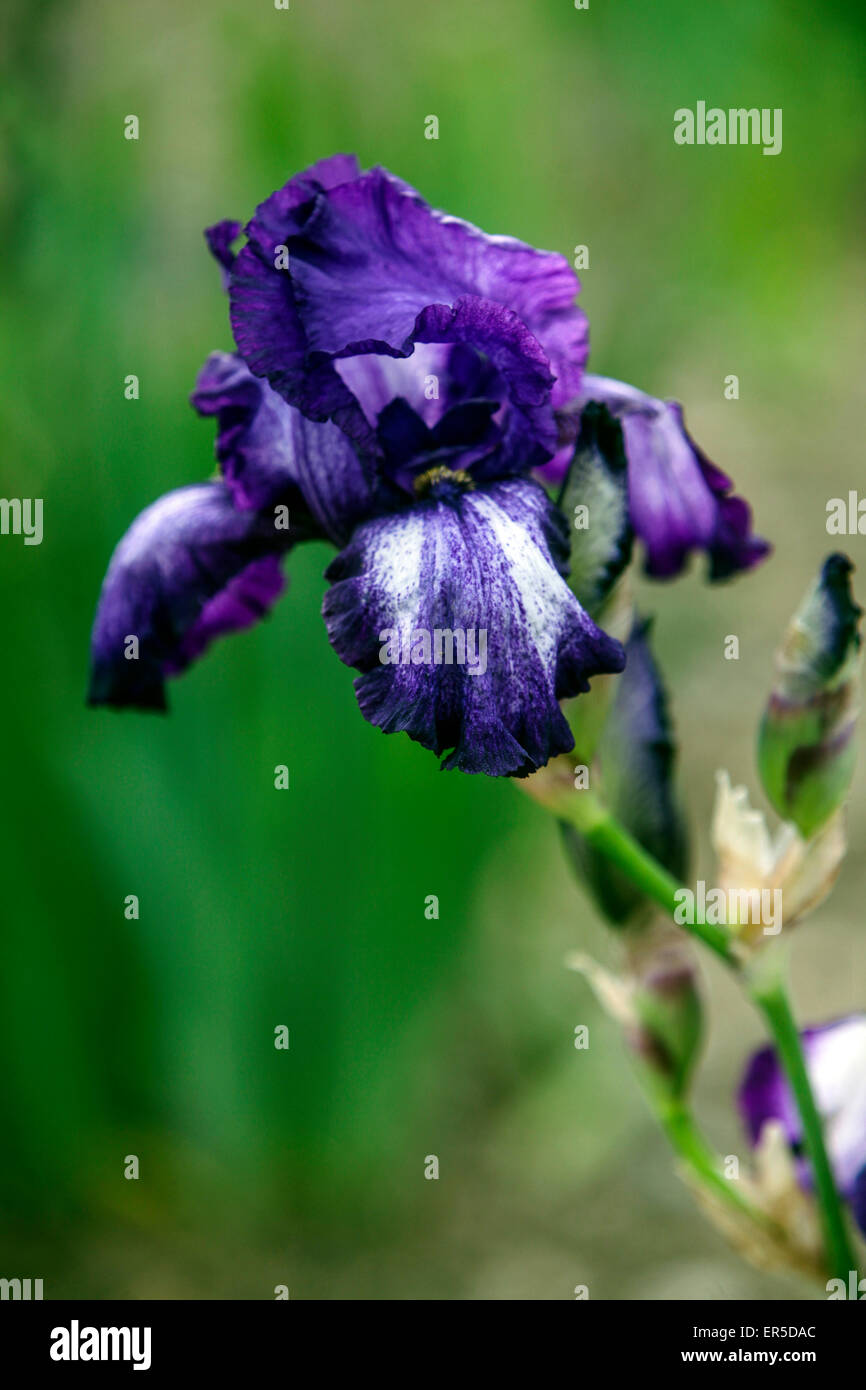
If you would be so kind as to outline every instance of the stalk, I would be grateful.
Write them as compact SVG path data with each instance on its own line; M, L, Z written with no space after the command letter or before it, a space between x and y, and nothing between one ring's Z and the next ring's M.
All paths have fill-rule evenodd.
M816 1105L783 972L777 968L749 967L728 927L676 922L677 894L684 888L588 790L571 799L568 809L557 808L590 844L599 851L682 928L715 954L738 976L768 1027L799 1113L806 1152L811 1163L828 1267L833 1276L847 1281L850 1270L858 1270L846 1219L827 1152L822 1121ZM687 1142L691 1167L699 1161L700 1151L683 1115L661 1118L669 1135ZM703 1162L701 1170L717 1191L719 1186Z

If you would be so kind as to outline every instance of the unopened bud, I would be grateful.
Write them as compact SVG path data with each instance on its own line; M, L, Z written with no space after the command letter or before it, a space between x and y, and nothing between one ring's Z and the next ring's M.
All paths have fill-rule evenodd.
M858 712L860 652L859 621L863 612L852 598L850 584L851 562L842 554L832 554L824 563L820 575L791 622L776 659L777 678L759 732L758 761L764 789L775 809L785 820L792 821L806 840L812 837L842 804L847 793L855 761L854 731Z

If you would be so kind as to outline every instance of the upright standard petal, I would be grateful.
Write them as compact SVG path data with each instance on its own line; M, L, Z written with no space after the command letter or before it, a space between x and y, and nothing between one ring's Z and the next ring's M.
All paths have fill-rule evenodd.
M503 444L486 476L503 476L512 472L527 471L543 464L554 452L556 445L555 421L551 407L551 388L554 381L548 361L538 341L515 312L491 300L472 295L459 298L453 306L431 305L420 313L413 329L412 342L463 345L479 352L497 371L502 383L500 400L506 406Z
M183 487L162 497L139 516L116 548L102 587L91 640L92 667L88 703L165 710L165 678L183 671L218 636L248 627L268 611L284 587L279 558L306 532L300 500L288 529L278 529L274 513L237 510L227 487L220 482Z
M406 357L416 341L472 341L465 338L431 336L434 321L450 314L446 325L453 335L461 299L485 301L517 316L543 356L555 405L563 404L577 391L587 350L586 319L573 302L580 285L566 259L558 254L539 251L512 238L488 236L466 222L432 210L412 188L380 167L326 187L302 175L263 203L247 229L250 242L235 262L231 288L232 323L239 350L255 373L266 376L286 399L317 419L332 418L364 447L364 411L350 407L352 393L334 363L345 358L378 354Z
M332 422L312 422L284 401L266 382L254 376L238 356L218 352L210 355L199 375L191 401L200 414L218 418L216 454L238 507L263 508L271 505L291 486L299 487L314 518L336 544L344 544L358 519L368 516L374 504L375 490L370 468L359 457L348 438Z
M442 766L491 775L526 775L574 743L557 701L587 689L590 676L623 669L623 648L598 628L580 606L562 576L568 549L565 522L540 487L527 480L506 480L477 489L442 469L443 476L433 479L425 499L405 509L362 525L325 574L334 585L325 597L324 614L332 644L343 661L361 672L354 685L364 717L387 732L403 731L438 754L449 753Z
M629 501L633 529L646 548L645 571L655 578L668 578L680 573L693 549L708 553L710 580L722 580L756 565L770 552L768 543L751 532L751 512L744 500L730 495L732 481L710 462L685 430L681 407L674 402L663 402L621 382L586 374L578 398L570 405L563 419L566 434L576 434L581 408L590 401L603 403L621 424L628 463ZM553 465L564 466L557 458Z
M854 1015L803 1031L801 1036L810 1080L824 1124L829 1155L840 1190L849 1200L862 1230L866 1233L866 1076L866 1015ZM777 1120L782 1124L787 1139L796 1154L802 1153L803 1135L798 1112L774 1049L766 1046L752 1057L740 1088L739 1101L751 1143L757 1144L766 1121ZM810 1181L806 1159L800 1159L801 1181Z

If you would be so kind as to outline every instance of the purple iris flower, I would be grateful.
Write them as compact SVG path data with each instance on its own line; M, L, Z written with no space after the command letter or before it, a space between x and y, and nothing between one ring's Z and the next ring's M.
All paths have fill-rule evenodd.
M808 1073L824 1124L829 1155L840 1192L848 1200L860 1228L866 1233L866 1015L853 1015L802 1031L802 1039ZM797 1108L773 1047L758 1050L749 1063L740 1088L739 1102L751 1143L755 1145L767 1120L780 1121L790 1146L799 1159L798 1167L804 1187L810 1184L807 1160L802 1157L803 1135Z
M732 481L713 464L691 438L684 425L682 409L676 402L659 400L614 379L585 374L577 395L558 415L563 446L541 475L557 482L567 468L583 407L590 401L604 404L621 426L628 465L629 512L634 532L644 543L646 573L655 578L669 578L681 572L693 550L702 550L708 555L710 580L723 580L760 562L770 551L769 543L752 533L750 508L743 499L731 495Z
M164 709L166 678L185 668L218 635L246 627L267 612L282 588L281 560L294 545L307 538L329 539L340 551L328 569L324 615L330 640L341 660L357 669L356 693L366 719L388 732L401 730L445 758L443 766L493 775L526 775L574 744L558 701L586 690L593 675L623 670L624 649L595 625L567 585L570 529L532 472L549 461L557 446L556 412L578 393L587 349L586 318L573 301L579 285L566 260L432 210L410 187L381 168L362 173L354 159L341 154L312 167L263 202L246 229L247 245L234 257L238 223L222 223L205 234L227 282L237 355L216 353L204 364L191 399L201 414L215 416L222 481L180 488L148 508L119 543L104 582L93 632L90 702Z

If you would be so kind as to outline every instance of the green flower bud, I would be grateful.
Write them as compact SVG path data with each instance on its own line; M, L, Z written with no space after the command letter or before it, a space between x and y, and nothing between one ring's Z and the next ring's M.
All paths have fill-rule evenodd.
M604 405L591 401L582 408L575 450L560 490L558 504L568 522L571 538L569 584L581 605L608 635L625 644L633 627L633 605L628 572L634 538L629 515L627 466L621 427ZM552 761L519 785L555 812L573 791L574 764L590 765L621 676L601 675L594 677L588 691L561 703L575 739L574 752Z
M627 466L621 427L604 405L591 401L582 410L574 455L563 483L558 502L570 524L571 546L569 583L581 605L595 618L631 559L633 536L629 513Z
M632 939L626 973L616 975L582 953L571 956L567 964L584 975L602 1006L620 1025L647 1087L663 1100L681 1101L687 1091L702 1041L702 1008L691 946L670 936L666 927Z
M678 958L672 954L670 959L662 955L640 979L632 1001L641 1024L633 1035L633 1043L655 1086L674 1098L680 1099L687 1090L702 1038L702 1007L695 974L691 961L683 957Z
M845 800L855 763L854 733L859 703L860 633L861 608L853 601L850 585L851 561L842 554L833 554L824 562L820 575L792 620L776 658L776 680L759 731L758 762L764 789L775 810L786 820L794 823L807 841L820 829Z
M679 878L684 872L688 856L687 835L674 785L675 745L664 687L649 646L650 622L638 620L626 645L627 661L624 673L618 677L613 701L595 750L591 784L598 788L605 804L646 850ZM563 834L572 863L606 917L613 925L625 925L649 910L649 904L639 889L572 826L564 825Z

